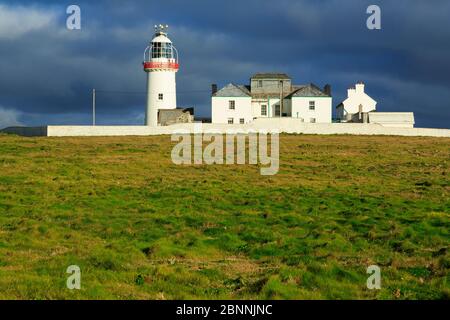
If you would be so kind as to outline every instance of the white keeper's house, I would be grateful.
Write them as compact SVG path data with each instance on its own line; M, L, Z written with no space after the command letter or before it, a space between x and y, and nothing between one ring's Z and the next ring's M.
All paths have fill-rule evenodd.
M299 85L293 85L291 79L288 75L281 73L257 73L250 78L250 85L239 85L230 83L221 89L217 91L217 85L212 85L212 123L225 124L240 124L249 123L258 118L278 118L282 117L297 118L302 122L313 123L332 123L332 104L331 89L330 85L326 85L323 89L313 84Z
M377 102L365 92L365 84L361 81L360 81L348 89L347 94L347 99L336 106L337 119L339 122L356 123L366 123L379 124L388 127L398 127L413 128L415 123L413 112L379 112L376 110Z
M377 102L372 98L365 92L365 84L360 81L355 86L351 87L347 90L347 99L346 99L336 107L337 118L343 121L347 120L351 120L353 115L360 113L366 113L376 111Z

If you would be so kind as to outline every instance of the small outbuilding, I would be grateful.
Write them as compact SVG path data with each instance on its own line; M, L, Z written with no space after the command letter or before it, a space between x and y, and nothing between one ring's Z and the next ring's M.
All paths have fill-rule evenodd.
M178 108L176 109L159 109L158 116L158 122L161 126L165 126L178 123L192 123L194 120L194 108L188 108L180 109L182 108Z
M362 82L358 82L355 86L348 89L348 98L336 106L336 113L338 122L355 123L368 123L379 124L386 127L394 127L413 128L415 123L413 112L377 112L376 110L377 102L365 92L365 84Z
M352 122L352 118L359 113L366 113L376 111L377 101L370 97L365 91L365 84L362 82L358 82L355 86L351 87L347 90L348 94L348 97L336 107L337 119L341 122Z

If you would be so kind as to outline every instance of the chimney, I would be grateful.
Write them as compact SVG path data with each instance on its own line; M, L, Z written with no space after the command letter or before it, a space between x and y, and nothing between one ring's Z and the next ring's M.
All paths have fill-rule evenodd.
M355 92L355 87L351 87L349 88L348 89L348 97L354 96L353 95L356 91Z
M323 90L326 95L331 96L331 86L328 84L325 85Z
M217 84L213 84L211 85L212 95L213 95L218 91L217 88Z
M360 93L364 93L364 88L365 86L363 82L361 81L360 81L355 85L356 91L356 92Z

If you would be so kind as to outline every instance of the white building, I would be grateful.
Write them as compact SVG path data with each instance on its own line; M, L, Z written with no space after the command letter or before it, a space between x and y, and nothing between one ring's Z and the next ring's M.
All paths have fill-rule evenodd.
M379 124L388 127L398 127L413 128L415 123L414 118L414 114L411 112L377 112L376 109L377 102L365 92L365 84L359 81L355 86L348 89L348 97L336 107L337 118L340 122L369 123Z
M257 73L250 78L250 85L243 85L229 84L217 91L217 86L213 85L212 100L211 104L212 108L212 123L225 124L231 124L235 123L242 124L251 122L255 119L260 118L278 118L282 117L297 118L303 122L314 123L331 123L332 117L332 100L330 86L326 85L323 90L313 84L301 85L292 85L291 79L287 74L273 73Z
M377 102L366 93L365 92L365 86L363 82L358 82L355 86L348 89L348 97L341 103L336 107L337 117L341 122L350 121L353 115L360 113L366 113L371 112L376 110L376 106Z

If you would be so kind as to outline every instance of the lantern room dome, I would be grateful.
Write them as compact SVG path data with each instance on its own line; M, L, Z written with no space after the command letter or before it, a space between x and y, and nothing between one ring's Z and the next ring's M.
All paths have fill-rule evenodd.
M171 41L166 35L162 34L155 34L155 36L152 40L151 42L154 43L156 42L161 43L172 43Z

